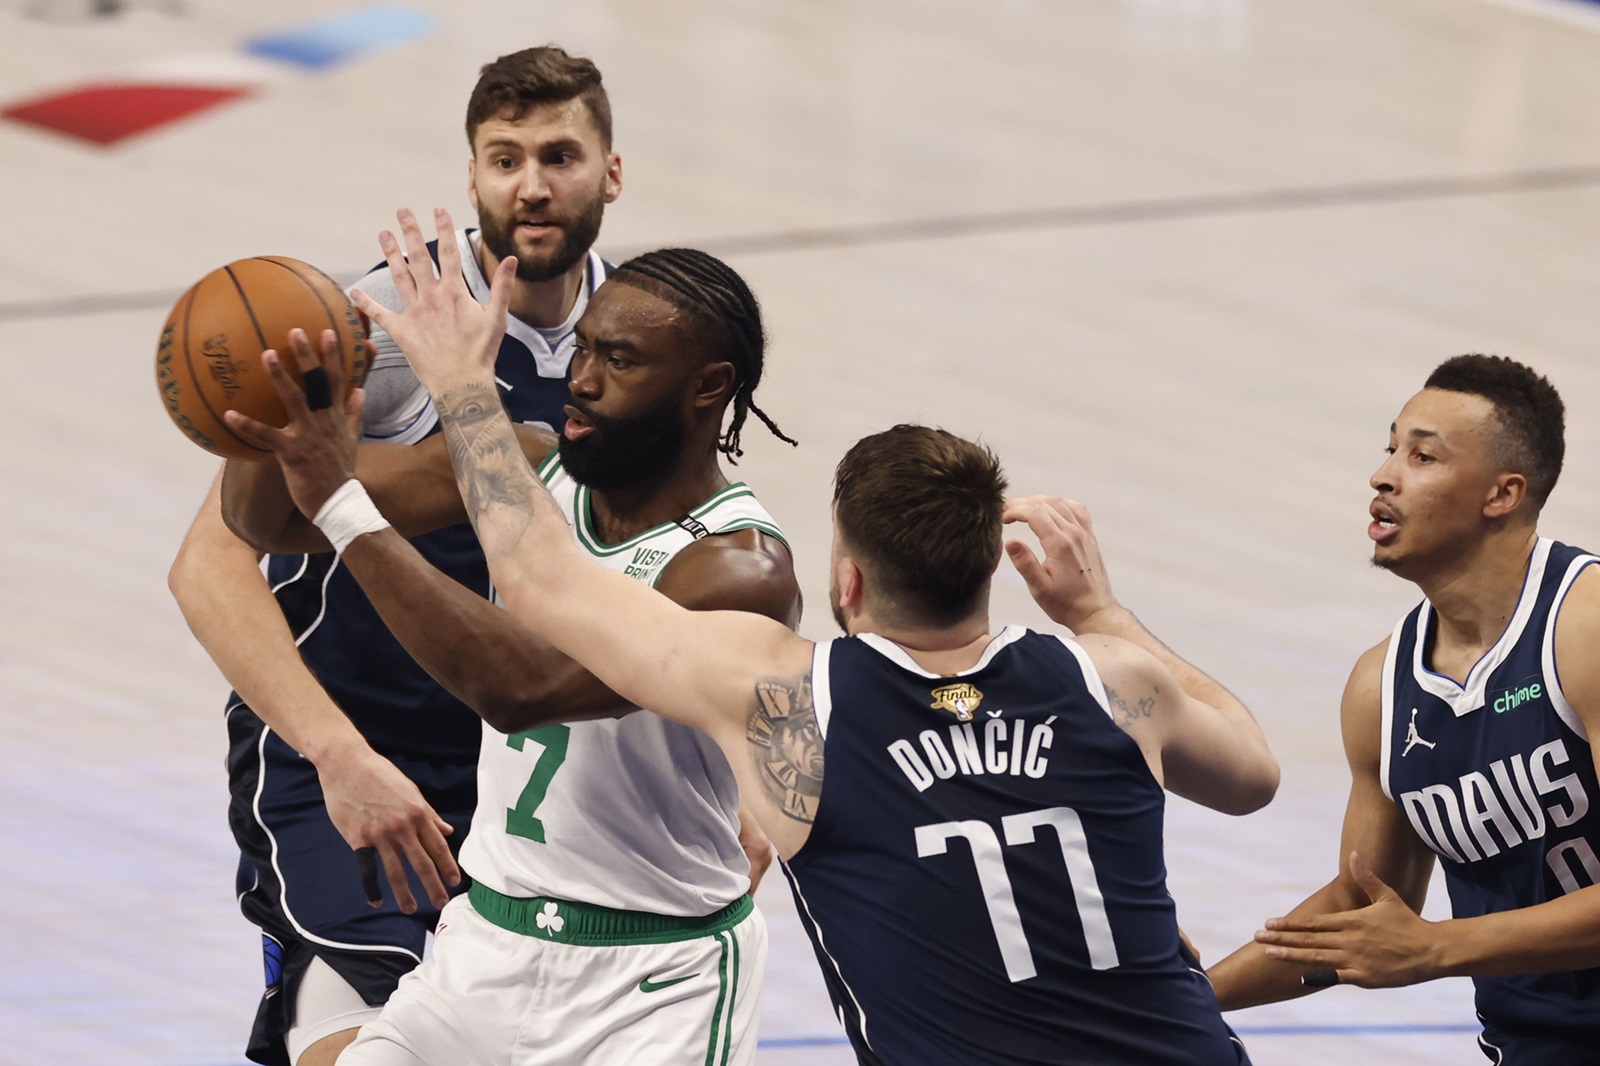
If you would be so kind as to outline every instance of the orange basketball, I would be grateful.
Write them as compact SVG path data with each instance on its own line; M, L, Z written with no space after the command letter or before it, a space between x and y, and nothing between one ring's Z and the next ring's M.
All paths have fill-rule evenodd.
M206 275L178 300L163 328L156 356L156 378L164 406L177 427L202 448L224 458L265 459L272 454L244 441L223 420L223 412L232 409L279 428L288 418L261 364L261 353L270 347L279 353L283 367L299 384L300 372L287 335L292 328L302 328L319 353L321 331L332 328L338 336L340 363L347 388L362 385L368 371L364 317L353 307L338 284L311 265L288 257L264 256L235 261Z

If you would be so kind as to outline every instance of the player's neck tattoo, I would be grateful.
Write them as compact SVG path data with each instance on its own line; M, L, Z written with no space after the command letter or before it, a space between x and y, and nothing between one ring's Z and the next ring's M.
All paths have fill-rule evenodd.
M765 679L756 684L754 705L749 716L747 734L758 777L767 796L790 818L808 825L814 822L822 788L824 739L816 721L810 674L790 679Z

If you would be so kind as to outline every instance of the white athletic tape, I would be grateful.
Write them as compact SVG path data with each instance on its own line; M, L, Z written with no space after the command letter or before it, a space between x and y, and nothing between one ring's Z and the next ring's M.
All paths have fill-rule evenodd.
M390 524L383 518L359 481L353 478L343 483L325 502L313 519L313 523L328 539L336 552L342 554L351 542L359 536L388 528Z

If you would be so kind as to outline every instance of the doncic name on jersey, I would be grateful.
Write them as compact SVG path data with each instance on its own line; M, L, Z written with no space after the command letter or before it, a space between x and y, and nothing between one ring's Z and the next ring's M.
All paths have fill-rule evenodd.
M946 711L958 719L941 730L930 728L919 733L916 745L906 739L895 740L887 750L916 791L925 791L937 780L947 780L959 774L973 776L988 774L1042 778L1048 769L1048 752L1053 742L1055 716L1031 725L1023 720L1006 720L1003 709L986 709L978 716L984 693L968 682L932 688L930 709Z

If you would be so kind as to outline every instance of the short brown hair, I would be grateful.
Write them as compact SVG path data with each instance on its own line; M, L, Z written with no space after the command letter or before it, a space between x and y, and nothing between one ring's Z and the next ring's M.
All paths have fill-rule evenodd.
M512 121L520 120L533 106L579 99L585 104L593 120L605 151L610 152L612 140L612 119L609 101L599 69L589 59L571 56L560 47L549 45L526 49L500 57L482 67L467 107L466 130L470 146L474 147L476 128L489 119L505 115Z
M861 559L871 585L889 601L884 607L901 615L895 620L946 626L960 620L980 605L999 559L1006 480L996 456L986 447L940 429L903 424L858 441L841 460L835 475L834 503L839 527L849 549Z

